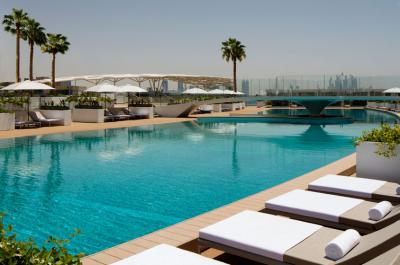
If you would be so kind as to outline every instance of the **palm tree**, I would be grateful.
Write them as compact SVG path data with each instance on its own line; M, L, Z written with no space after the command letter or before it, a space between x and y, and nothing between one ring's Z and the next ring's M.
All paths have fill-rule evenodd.
M44 52L48 53L52 55L52 87L56 88L55 87L55 64L56 54L59 53L63 54L67 51L68 51L70 43L67 41L67 37L64 36L60 34L52 34L48 33L47 36L47 42L43 45L42 46L42 52Z
M44 32L45 29L38 22L33 19L28 18L26 21L24 29L23 29L21 37L25 40L27 40L29 45L30 50L29 73L29 79L33 81L33 63L34 49L34 45L42 45L46 43L47 38L45 33Z
M2 23L5 27L4 28L6 32L10 32L11 34L16 35L16 82L20 82L21 78L20 77L20 41L21 33L25 25L26 20L28 19L28 15L21 9L16 9L14 8L11 13L10 15L5 15L3 19Z
M233 79L234 91L237 92L236 71L236 65L238 60L240 62L246 58L246 54L245 49L246 48L241 42L234 38L230 38L226 41L222 42L222 46L221 50L222 52L222 56L227 62L232 61L233 61Z

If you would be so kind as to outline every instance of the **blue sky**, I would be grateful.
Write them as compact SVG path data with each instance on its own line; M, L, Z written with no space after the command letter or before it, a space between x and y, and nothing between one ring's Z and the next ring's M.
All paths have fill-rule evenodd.
M238 77L262 78L278 75L334 74L342 72L360 75L400 75L400 2L395 0L339 0L335 1L321 0L251 0L247 1L231 0L204 0L200 1L182 0L159 1L101 0L34 0L0 0L0 16L9 13L13 7L22 8L41 23L49 32L65 34L71 43L70 51L64 55L59 55L57 59L57 76L110 73L175 73L221 75L231 75L231 65L221 60L220 43L229 37L236 37L247 46L247 59L238 66ZM0 80L13 80L15 69L15 40L13 36L0 30ZM35 74L48 76L50 72L50 56L42 53L36 47ZM28 47L23 43L22 50L22 75L26 78L28 69Z

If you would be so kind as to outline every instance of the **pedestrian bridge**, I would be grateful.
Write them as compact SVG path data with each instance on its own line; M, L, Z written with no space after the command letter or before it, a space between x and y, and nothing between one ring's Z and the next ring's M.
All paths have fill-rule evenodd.
M357 101L400 101L400 96L264 96L266 97L260 96L262 97L255 97L257 100L274 101L290 101L303 106L309 111L311 115L315 116L320 115L323 110L328 106L337 102L341 102L346 101L346 102Z
M193 110L202 105L226 103L242 101L248 102L263 101L289 101L304 106L309 111L312 116L318 116L328 106L335 103L344 101L348 102L355 101L400 101L400 96L254 96L252 97L242 97L222 98L203 101L195 101L188 103L178 104L156 107L156 111L160 116L175 117L184 117L189 115Z

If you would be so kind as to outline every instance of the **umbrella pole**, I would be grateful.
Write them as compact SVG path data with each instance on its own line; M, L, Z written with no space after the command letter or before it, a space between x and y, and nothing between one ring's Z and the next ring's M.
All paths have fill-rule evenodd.
M30 121L30 117L29 113L30 109L30 98L32 97L32 93L34 92L30 91L28 94L28 98L27 109L27 114L28 122Z

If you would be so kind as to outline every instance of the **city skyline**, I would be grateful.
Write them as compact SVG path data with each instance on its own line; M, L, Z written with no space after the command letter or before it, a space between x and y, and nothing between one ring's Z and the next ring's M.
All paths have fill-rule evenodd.
M343 72L361 76L400 76L397 63L400 59L400 50L397 46L400 40L397 28L400 9L399 1L308 1L249 1L245 6L239 1L222 1L216 2L172 1L167 4L159 1L138 1L134 2L116 1L111 2L105 1L70 1L66 3L46 0L30 1L18 1L0 0L0 17L11 12L12 7L22 8L41 23L49 32L65 34L71 43L70 51L65 54L57 56L57 76L114 73L175 73L231 76L232 65L222 60L220 50L221 42L229 37L236 37L247 46L247 59L238 65L238 78L264 78L282 75L332 75ZM0 35L0 81L15 81L15 37L1 30ZM34 76L50 76L50 55L40 53L40 48L36 46ZM26 42L21 43L21 74L24 79L28 76L28 48Z

